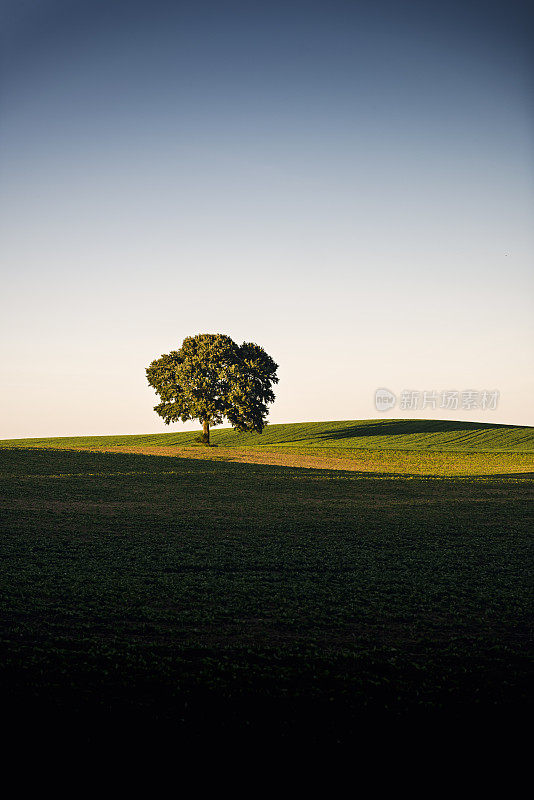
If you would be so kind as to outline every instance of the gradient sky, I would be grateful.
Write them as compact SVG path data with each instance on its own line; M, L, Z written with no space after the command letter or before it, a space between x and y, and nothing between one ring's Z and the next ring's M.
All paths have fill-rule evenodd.
M497 411L389 412L389 416L441 417L534 425L533 330L534 193L533 14L528 2L358 2L163 2L159 0L1 0L0 196L2 285L0 438L169 431L152 409L157 399L146 383L144 368L153 358L178 347L185 336L214 331L261 344L280 365L280 382L271 422L374 418L373 390L501 390Z

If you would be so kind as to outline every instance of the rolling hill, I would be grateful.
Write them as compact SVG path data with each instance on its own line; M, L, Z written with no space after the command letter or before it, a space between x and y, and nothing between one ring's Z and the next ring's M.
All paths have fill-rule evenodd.
M212 430L212 444L227 448L240 448L281 447L355 450L409 450L534 453L534 427L526 426L440 420L406 420L374 419L372 420L317 422L268 425L262 434L239 433L230 428L216 428ZM189 447L197 443L199 431L156 434L16 439L0 440L0 447L42 447L76 449L141 446L156 447Z

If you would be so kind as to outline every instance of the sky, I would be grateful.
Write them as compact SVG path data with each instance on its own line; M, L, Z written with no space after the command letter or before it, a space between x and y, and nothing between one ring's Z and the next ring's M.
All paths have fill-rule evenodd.
M146 382L145 368L153 359L178 347L186 336L218 332L262 345L281 367L270 422L412 417L534 424L534 290L533 11L529 2L422 2L374 0L255 2L166 2L159 0L0 0L0 159L1 367L0 438L169 431L152 409L158 400ZM374 408L375 389L384 387L393 392L499 391L496 409Z

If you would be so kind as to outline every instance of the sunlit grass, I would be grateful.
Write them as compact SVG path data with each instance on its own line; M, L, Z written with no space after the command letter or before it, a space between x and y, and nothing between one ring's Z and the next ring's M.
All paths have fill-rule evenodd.
M18 447L70 449L123 452L249 463L259 463L291 467L345 469L349 471L451 476L520 473L534 471L534 431L531 427L428 420L370 420L326 423L304 423L268 426L263 434L244 434L228 429L214 429L212 437L213 448L198 447L198 432L124 436L80 437L0 441L0 448Z
M534 428L527 426L520 426L437 420L382 420L368 420L268 425L262 434L244 434L229 428L215 428L212 432L212 443L226 447L240 447L289 446L342 449L421 449L465 451L505 451L534 452ZM38 438L30 439L0 440L0 447L16 446L27 447L62 447L69 448L131 446L190 446L195 444L200 431L158 434L110 436Z

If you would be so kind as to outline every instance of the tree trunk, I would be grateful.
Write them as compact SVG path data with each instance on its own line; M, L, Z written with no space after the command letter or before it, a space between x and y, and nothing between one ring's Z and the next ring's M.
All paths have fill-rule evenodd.
M203 432L202 439L204 444L209 446L210 441L209 422L210 421L204 420L203 423Z

